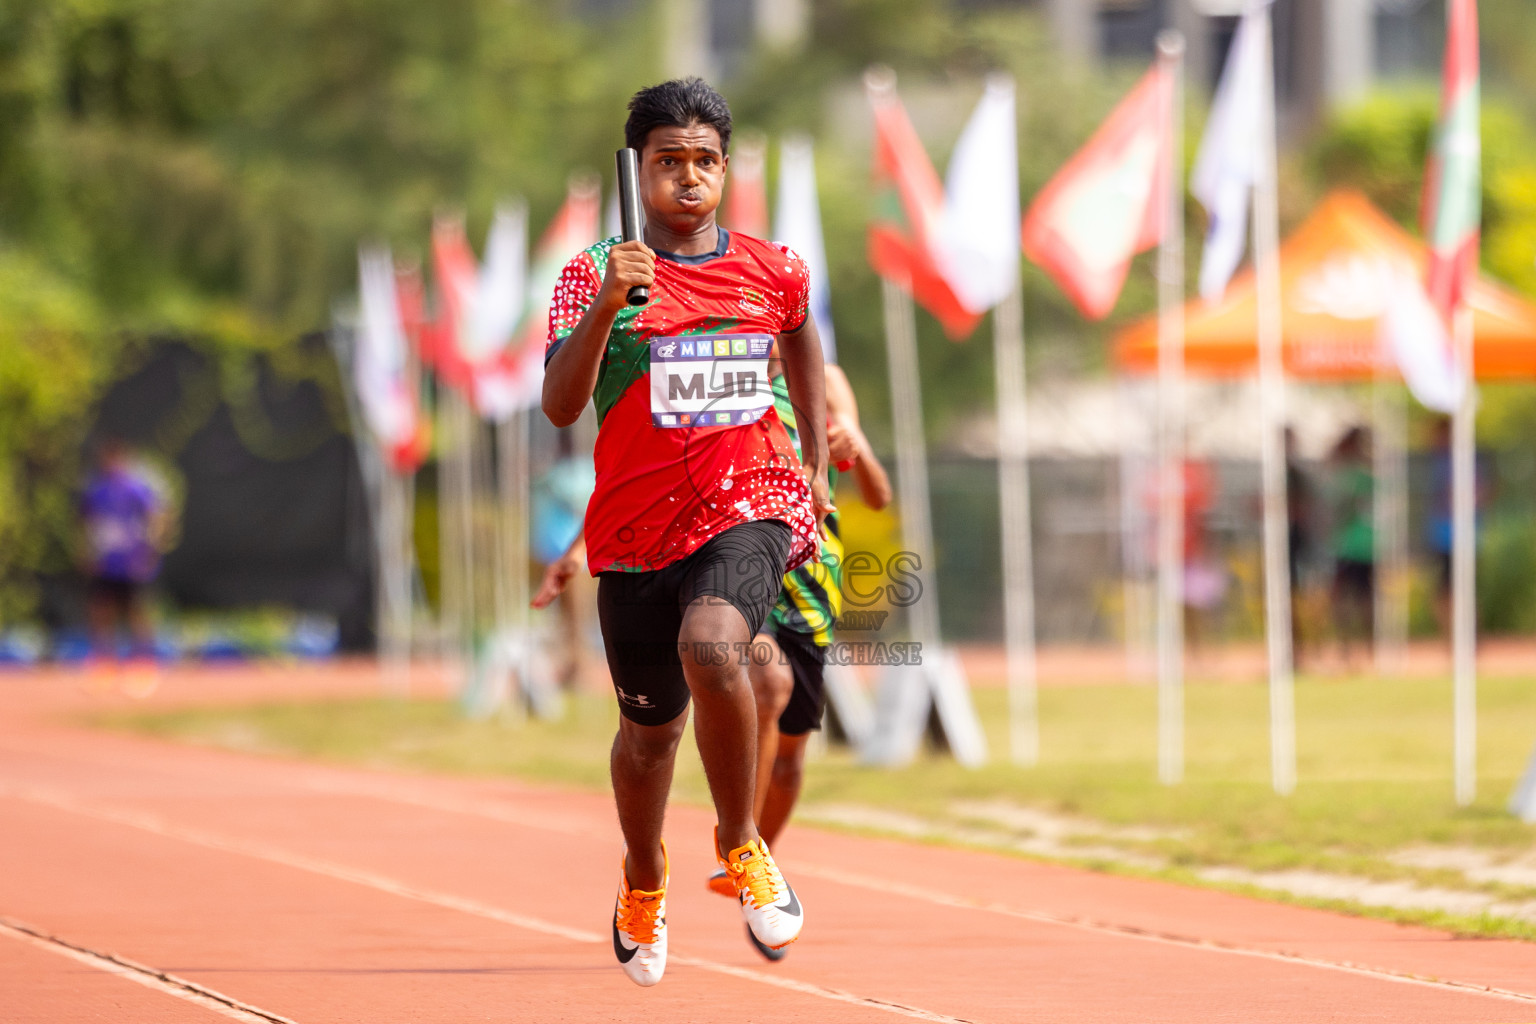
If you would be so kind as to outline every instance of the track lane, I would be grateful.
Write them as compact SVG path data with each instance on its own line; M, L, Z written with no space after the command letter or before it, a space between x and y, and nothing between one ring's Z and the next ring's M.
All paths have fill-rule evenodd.
M477 912L479 905L457 897L443 907L402 883L398 893L359 884L365 873L343 880L295 864L276 863L232 849L213 849L185 835L151 832L141 811L115 821L69 809L11 800L2 808L6 822L32 846L62 852L47 862L17 854L21 845L0 847L0 905L84 946L143 961L303 1024L319 1021L424 1022L633 1019L636 989L612 966L605 935L552 935L525 915ZM753 1008L750 1019L778 1022L811 1020L890 1021L890 1011L828 999L824 994L777 989L765 1000L761 983L680 964L666 986L648 994L647 1005L673 1021L712 1020L724 1003ZM62 1013L53 1020L88 1019Z
M854 1002L872 999L908 1007L941 1007L919 1018L1012 1019L1050 1006L1053 1019L1108 1019L1116 1007L1154 1020L1169 1001L1168 983L1193 978L1219 1020L1223 1005L1249 1005L1251 1019L1293 1019L1298 987L1292 963L1259 964L1224 973L1200 962L1219 950L1116 949L1131 937L1060 935L1058 922L990 919L978 924L974 907L952 906L914 911L905 892L887 901L902 919L923 929L923 941L891 944L867 901L848 901L803 880L800 885L809 907L824 906L826 938L814 959L800 958L790 983ZM405 835L430 836L429 845L443 857L431 870L460 889L493 886L518 876L519 851L509 850L508 867L487 878L475 874L495 836L464 837L441 821L442 812L423 811L426 820L408 820L364 806L347 812L330 796L305 813L294 813L292 794L280 795L284 814L263 813L266 800L250 798L203 809L224 818L220 827L272 831L280 816L289 831L285 842L351 850L345 862L315 860L312 854L172 822L143 810L103 808L55 794L21 793L22 798L68 813L240 856L252 857L418 900L602 948L600 936L454 895L414 887L391 876L352 866L360 857L384 858L409 871L417 859L401 847ZM745 949L733 929L717 927L733 917L723 900L675 886L675 905L702 904L694 930L727 948ZM1464 1017L1436 995L1416 1000L1418 1011L1434 1008L1434 1020L1488 1019L1485 1010ZM1315 999L1320 990L1349 1003L1351 986L1333 978L1307 980L1303 1000ZM572 901L563 886L552 886L558 895L542 909L568 915ZM762 980L763 969L745 965L734 968L744 980ZM918 969L923 960L939 965L937 986ZM1368 1000L1373 1004L1406 1002L1398 995L1377 993ZM1162 984L1150 988L1125 982L1135 976L1158 978ZM1254 991L1265 993L1270 1012L1253 1009ZM339 822L362 823L360 834L345 836ZM872 964L868 953L883 946L891 955ZM674 939L680 951L688 946L675 922ZM1173 1019L1202 1019L1182 1012ZM848 1000L850 979L858 995Z
M162 1022L166 1024L223 1024L232 1019L247 1024L273 1024L272 1017L240 1012L226 1002L216 1000L103 957L37 936L36 930L0 919L0 1016L9 1024L51 1024L70 1019Z
M1536 976L1536 946L1513 942L1453 940L1442 933L980 853L795 829L777 851L809 907L808 935L783 965L766 966L748 951L728 904L704 892L709 820L698 808L673 807L667 832L674 852L673 945L738 976L681 962L660 988L641 993L622 981L601 939L539 962L527 945L564 940L518 927L516 915L597 937L610 907L619 844L608 797L498 781L425 778L205 750L14 719L0 722L0 784L73 801L75 823L51 843L93 845L109 865L131 830L159 843L149 862L182 878L159 904L124 897L132 889L160 892L152 877L49 904L65 923L109 931L133 950L175 949L196 929L235 958L250 937L220 935L227 924L185 893L184 861L213 857L196 887L248 891L247 876L267 879L255 910L234 897L234 918L259 911L283 942L296 942L289 917L311 920L342 936L383 929L398 946L360 949L326 946L312 968L267 963L241 973L223 962L222 991L278 990L327 1009L326 1019L393 1019L347 977L378 977L407 1004L424 990L398 979L431 971L464 1013L500 1013L509 991L582 1019L603 1019L610 995L632 1009L638 998L679 1020L718 1019L722 1007L747 1007L775 1020L893 1019L889 1013L762 985L753 975L915 1007L941 1017L976 1020L1365 1020L1506 1021L1536 1018L1529 1008L1467 991L1415 990L1391 978L1345 976L1336 965L1356 963L1377 971L1528 990ZM176 851L188 842L80 811L133 816L230 844L251 844L492 910L501 920L434 903L419 909L446 917L421 933L395 920L400 896L376 889L343 897L338 890L363 886L228 850ZM432 966L457 928L517 960ZM33 881L47 889L61 872L91 870L66 857L34 865ZM9 850L0 843L0 915L11 909ZM355 1005L316 994L334 973ZM290 889L316 896L313 912L294 911ZM17 813L14 801L2 801L0 833ZM562 986L579 990L585 1003L560 1002ZM1243 949L1178 948L1186 940ZM1238 964L1256 952L1275 955L1275 961ZM879 879L895 884L883 897L871 888ZM1329 963L1279 962L1292 955ZM359 899L381 917L357 913ZM1178 939L1159 943L1133 931Z

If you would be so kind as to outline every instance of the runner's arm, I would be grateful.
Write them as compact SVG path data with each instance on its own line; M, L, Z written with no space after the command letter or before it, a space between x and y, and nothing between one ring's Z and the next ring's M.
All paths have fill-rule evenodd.
M889 479L861 428L856 399L844 372L834 363L825 366L827 410L831 425L829 429L829 445L833 435L843 435L851 442L855 452L852 472L863 502L873 510L882 510L891 502L892 490Z
M820 339L813 318L807 315L798 330L779 334L778 347L791 402L796 411L796 419L799 426L803 464L809 472L814 511L819 522L834 509L829 492L826 423L825 375Z
M620 243L610 250L601 288L577 325L553 353L545 368L541 407L554 426L565 427L576 421L595 391L602 356L614 321L626 305L628 289L634 285L652 286L655 276L655 253L641 241Z
M533 608L543 608L547 606L564 591L570 580L580 569L585 556L585 544L584 535L579 533L576 538L564 553L547 567L539 589L531 602Z

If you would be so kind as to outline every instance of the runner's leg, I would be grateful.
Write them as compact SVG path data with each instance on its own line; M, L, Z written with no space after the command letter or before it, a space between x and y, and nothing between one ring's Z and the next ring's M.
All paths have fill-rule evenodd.
M803 763L809 732L798 735L779 734L777 738L777 753L772 762L770 780L767 786L762 810L758 819L763 841L773 848L790 817L799 795L803 780Z
M625 871L630 884L634 889L652 891L662 887L665 871L661 842L666 803L672 781L676 752L687 718L686 709L670 722L657 726L644 726L622 716L611 754L611 774L620 824L627 848Z
M756 707L758 750L754 808L754 817L761 829L764 805L778 747L779 733L778 726L779 718L790 699L794 684L793 675L781 649L770 634L761 631L755 638L749 675Z
M602 573L598 585L597 607L609 669L619 703L620 723L611 751L610 768L617 810L626 845L625 873L631 888L652 892L664 884L665 860L661 845L662 829L677 747L687 719L688 691L672 638L680 628L681 618L675 602L675 583L665 571L652 573Z
M753 818L757 720L752 689L739 653L752 635L739 609L724 600L707 594L694 599L685 610L679 643L683 669L695 707L695 735L717 814L721 856L752 841L757 835Z
M775 633L775 642L781 654L778 664L791 680L789 698L776 719L775 754L770 760L768 777L763 784L757 819L760 832L771 848L779 838L792 813L800 792L803 775L803 763L808 734L821 727L825 704L825 669L827 646L816 643L812 635L781 629Z

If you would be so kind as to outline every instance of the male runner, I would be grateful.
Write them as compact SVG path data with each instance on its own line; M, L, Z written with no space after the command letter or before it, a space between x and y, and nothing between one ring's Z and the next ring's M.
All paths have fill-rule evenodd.
M788 573L763 629L756 635L749 676L756 704L758 757L755 817L763 841L771 846L788 820L801 789L805 748L811 730L820 728L825 703L824 668L834 622L841 613L841 569L843 551L836 511L823 521L820 558ZM855 397L840 367L827 363L825 372L829 459L838 467L849 465L864 503L876 511L887 507L892 497L890 482L861 429ZM564 555L550 564L531 603L536 608L546 607L564 591L585 557L584 539L578 536ZM770 362L775 405L793 441L798 444L794 410L774 357ZM709 876L710 889L734 899L737 894L729 873L723 868ZM766 958L777 962L788 950L767 947L747 928L748 941Z
M574 422L590 398L601 422L595 451L596 485L584 520L589 570L599 578L598 613L622 717L611 757L611 771L625 849L613 926L614 951L630 980L649 986L665 971L667 858L661 832L676 751L690 700L695 704L695 733L717 814L715 854L730 876L747 926L764 946L781 948L799 937L804 911L759 836L754 822L755 706L741 653L762 625L784 572L816 556L818 518L829 512L822 361L818 336L809 315L806 264L789 250L716 227L732 120L724 98L692 77L643 89L630 100L625 142L639 153L639 184L646 225L644 242L603 241L567 263L553 298L542 405L557 427ZM773 406L766 361L776 339L794 406L807 410L803 467ZM627 306L626 293L637 284L651 289L647 306Z
M765 625L755 638L756 647L749 672L758 714L758 754L756 820L764 842L773 845L788 820L802 788L805 747L811 731L820 728L825 705L824 675L827 652L842 605L841 587L843 548L836 512L823 522L820 559L789 572ZM841 368L827 363L825 373L829 455L836 467L849 467L865 504L878 511L891 501L891 484L861 429L855 397ZM775 404L793 439L798 443L797 420L782 380L775 373ZM717 870L709 879L710 888L726 896L735 895L727 873ZM767 960L778 961L788 950L764 946L748 929L748 940Z

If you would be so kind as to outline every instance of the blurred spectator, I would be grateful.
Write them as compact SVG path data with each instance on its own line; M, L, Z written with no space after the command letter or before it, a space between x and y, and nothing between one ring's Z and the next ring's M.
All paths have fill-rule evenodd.
M1375 573L1375 539L1373 517L1374 480L1370 470L1369 436L1365 428L1356 426L1348 429L1335 446L1329 460L1332 473L1331 485L1334 510L1333 552L1335 567L1332 595L1334 620L1345 664L1350 666L1354 639L1362 639L1369 643L1373 628Z
M127 628L135 656L152 653L153 635L144 595L159 571L161 542L167 518L167 504L147 473L133 462L126 447L119 439L107 438L98 443L95 469L85 485L79 507L84 537L84 566L88 583L88 611L94 649L98 655L118 655L121 629Z
M1302 658L1302 634L1300 623L1303 617L1300 598L1304 591L1306 569L1312 554L1312 520L1314 513L1314 498L1312 481L1297 456L1296 437L1293 428L1287 426L1284 431L1288 531L1287 535L1289 574L1291 598L1291 622L1293 661L1298 666Z
M1452 612L1452 583L1453 518L1452 505L1453 475L1451 450L1452 418L1443 416L1434 423L1430 469L1431 479L1431 503L1426 522L1427 546L1435 561L1436 579L1434 610L1442 635L1449 638L1451 634ZM1475 463L1475 537L1481 524L1481 513L1488 497L1488 472L1480 456Z
M582 530L588 500L596 483L592 457L575 455L568 430L559 434L560 458L535 482L533 496L533 528L532 545L534 557L566 584L559 597L560 635L559 649L566 660L557 673L562 685L569 688L585 676L590 652L586 634L589 624L595 620L595 583L585 570L584 551L573 547ZM550 603L552 596L535 607Z
M1211 549L1207 520L1214 504L1216 485L1214 472L1209 463L1192 459L1185 462L1183 469L1184 543L1183 591L1186 610L1186 636L1191 649L1200 647L1214 613L1225 597L1228 580L1226 570Z
M1225 596L1229 579L1226 569L1211 550L1208 521L1216 497L1216 480L1210 464L1190 458L1182 464L1183 549L1182 554L1182 588L1186 642L1191 652L1198 650L1207 631L1208 621ZM1158 524L1166 472L1150 474L1144 498L1150 528L1146 537L1149 547L1149 564L1157 565Z

